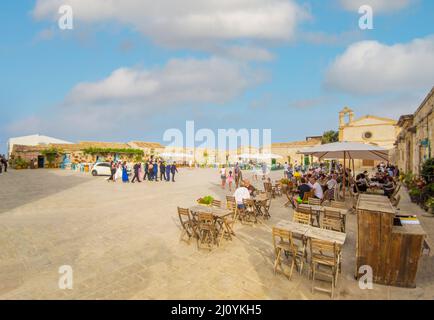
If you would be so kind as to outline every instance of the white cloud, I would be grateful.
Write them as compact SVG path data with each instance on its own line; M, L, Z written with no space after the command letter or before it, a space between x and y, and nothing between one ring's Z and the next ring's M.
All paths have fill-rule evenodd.
M351 11L355 11L357 12L361 5L369 5L373 8L374 12L390 12L403 9L403 8L407 7L411 4L412 0L339 0L344 9Z
M388 45L383 44L376 41L366 41L358 42L352 45L341 55L336 58L326 73L325 84L327 88L355 94L378 94L392 92L408 92L414 90L427 90L432 87L434 80L434 36L421 39L416 39L409 43L402 44Z
M58 19L58 7L64 4L70 4L73 10L75 25L82 23L94 23L112 21L132 27L157 42L172 46L194 45L203 46L207 42L243 39L270 40L289 40L293 38L298 23L309 16L306 10L291 0L186 0L182 1L164 0L155 1L151 0L91 0L38 0L33 11L33 16L37 19Z
M232 99L249 87L263 81L264 75L260 72L252 69L245 65L216 57L204 60L192 59L172 59L162 68L157 68L149 70L138 68L121 68L116 70L108 77L100 81L89 83L80 83L71 91L66 100L67 104L104 104L137 104L135 103L158 105L177 105L185 103L222 103Z
M193 112L185 112L193 108L226 103L242 94L248 89L266 79L266 74L241 63L229 61L225 59L213 57L208 59L172 59L165 66L153 69L133 68L121 68L114 71L106 78L98 81L80 83L71 89L61 104L46 111L41 115L35 116L10 124L7 129L8 134L20 134L25 131L38 132L46 132L62 136L81 135L93 136L102 132L121 132L127 128L131 130L139 130L150 125L154 116L168 114L182 117L187 114L191 117Z

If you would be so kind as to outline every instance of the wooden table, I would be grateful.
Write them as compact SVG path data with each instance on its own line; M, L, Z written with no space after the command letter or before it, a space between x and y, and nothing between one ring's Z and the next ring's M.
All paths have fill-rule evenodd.
M201 212L205 213L209 213L213 215L216 220L217 221L221 221L223 226L224 226L225 230L222 231L220 237L218 244L220 245L221 241L225 234L231 239L232 239L232 235L236 236L233 230L230 226L227 221L227 219L232 213L232 211L230 210L218 207L207 206L201 205L194 205L196 206L191 206L189 209L192 213L194 215Z
M337 245L341 246L345 243L346 237L346 233L343 233L319 228L286 220L283 220L276 224L276 228L280 229L301 235L306 236L304 237L320 240L327 241L332 243L336 243Z

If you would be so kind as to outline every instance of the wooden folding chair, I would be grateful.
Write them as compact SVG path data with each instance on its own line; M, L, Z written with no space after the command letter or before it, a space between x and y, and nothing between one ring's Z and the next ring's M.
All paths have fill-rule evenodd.
M217 240L218 234L214 217L211 213L207 213L199 212L197 217L198 221L198 249L200 249L203 244L207 244L209 250L211 250L214 244L218 244Z
M294 211L293 217L293 221L299 223L303 224L310 225L312 224L311 217L312 217L311 214L304 212L298 211ZM297 209L300 210L300 209L301 208Z
M213 200L211 205L214 207L216 207L221 208L222 206L222 202L219 200L215 200L215 199Z
M330 201L330 205L329 206L333 208L346 209L347 209L346 204L345 202L337 201Z
M308 204L311 205L321 205L321 199L313 198L309 197L311 198L308 198Z
M300 204L299 204L296 210L294 211L296 211L310 215L311 219L311 223L310 225L318 227L320 226L320 211L315 210L315 212L310 205ZM316 221L316 226L315 224Z
M305 192L302 200L302 203L307 204L308 204L309 200L309 198L313 198L314 196L314 192L312 191L308 192Z
M276 181L275 183L274 190L275 194L278 196L282 196L282 183L280 181Z
M336 244L330 242L314 239L310 239L310 246L311 258L310 269L312 277L312 294L315 290L330 293L333 300L334 294L334 290L337 285L337 281L339 272L340 260L340 250ZM331 290L329 290L319 287L314 286L317 279L317 275L323 276L331 280Z
M187 242L190 243L190 239L193 237L197 237L196 230L196 226L195 222L192 218L189 209L182 208L178 207L178 214L179 218L182 228L181 236L180 237L180 241L184 240L184 236L187 234L188 238Z
M235 197L233 196L226 196L226 201L229 202L236 202Z
M272 198L275 198L275 190L272 185L272 184L268 182L264 182L264 189L266 193L271 195Z
M340 230L336 230L336 231L345 232L345 217L338 211L333 210L332 208L325 208L323 217L323 221L325 219L334 220L336 225L340 225Z
M300 273L302 273L304 262L305 254L306 250L304 245L300 246L302 247L296 245L293 240L292 233L288 231L277 228L274 227L272 231L273 237L273 241L275 253L274 271L275 275L279 266L282 272L291 280L294 267L295 266L298 268ZM291 258L291 262L290 271L289 275L286 274L282 266L282 253Z
M243 199L243 203L245 207L244 214L245 221L250 222L252 222L252 218L254 223L257 223L257 219L258 211L255 204L254 200L250 199Z

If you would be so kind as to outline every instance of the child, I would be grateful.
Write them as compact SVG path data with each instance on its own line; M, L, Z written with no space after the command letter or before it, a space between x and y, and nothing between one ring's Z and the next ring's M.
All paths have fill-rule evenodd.
M227 181L228 181L229 191L232 191L233 175L233 172L231 171L229 171L229 175Z

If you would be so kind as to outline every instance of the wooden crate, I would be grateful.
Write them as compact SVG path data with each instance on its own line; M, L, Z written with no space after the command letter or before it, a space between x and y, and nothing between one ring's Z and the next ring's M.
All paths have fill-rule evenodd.
M371 266L373 273L373 282L381 284L408 287L415 287L415 281L419 259L421 254L425 234L420 225L414 225L394 226L395 211L388 198L380 196L370 196L368 197L360 197L357 204L358 224L358 233L356 259L357 263L356 276L358 273L359 267L365 265Z

